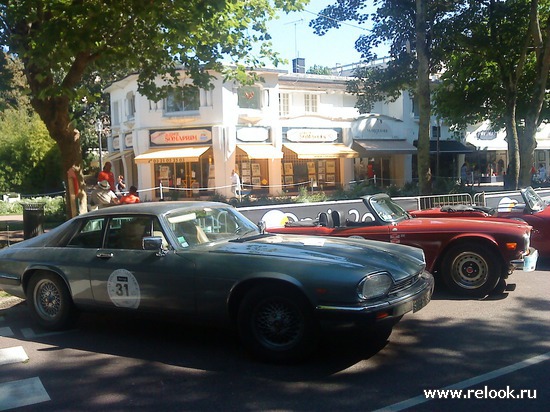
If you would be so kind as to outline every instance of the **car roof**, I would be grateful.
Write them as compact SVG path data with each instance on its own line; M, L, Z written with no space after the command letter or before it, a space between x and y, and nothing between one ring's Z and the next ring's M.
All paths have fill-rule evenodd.
M113 215L124 214L149 214L162 215L177 209L192 209L208 207L232 207L231 205L219 202L191 201L161 201L157 202L147 202L131 204L114 205L86 213L78 217L87 217Z

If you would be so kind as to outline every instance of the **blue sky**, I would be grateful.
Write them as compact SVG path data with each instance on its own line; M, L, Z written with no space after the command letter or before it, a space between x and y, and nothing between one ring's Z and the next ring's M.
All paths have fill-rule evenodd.
M280 19L273 21L269 26L269 32L273 38L274 50L280 53L289 63L281 68L292 71L292 59L296 57L305 58L305 65L307 69L314 65L334 67L337 63L343 65L355 63L360 60L360 55L354 48L355 41L362 34L366 34L369 27L365 25L359 25L355 22L349 22L338 29L332 29L323 36L317 36L309 26L309 22L328 5L335 4L337 0L313 0L305 7L305 11L298 13L282 14Z

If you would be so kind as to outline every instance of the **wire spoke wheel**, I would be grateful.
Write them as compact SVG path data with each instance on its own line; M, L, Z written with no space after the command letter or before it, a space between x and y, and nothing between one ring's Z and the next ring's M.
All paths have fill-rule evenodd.
M261 359L273 362L284 362L301 360L312 353L317 341L318 334L317 325L313 315L313 310L309 302L298 290L280 285L266 285L257 286L249 291L245 296L239 307L237 323L240 337L243 344L252 354Z
M259 305L254 316L254 331L259 340L263 342L264 345L273 347L275 349L280 349L289 346L295 345L300 339L304 332L304 318L300 311L289 302L284 301L280 299L269 299L263 303Z
M57 275L49 272L37 272L30 280L27 289L27 301L32 315L35 320L41 327L51 330L58 330L65 329L73 325L78 317L78 311L74 305L68 288L64 281Z
M53 282L47 279L43 279L36 284L34 295L34 300L36 304L37 313L46 320L52 319L59 315L61 308L61 292Z

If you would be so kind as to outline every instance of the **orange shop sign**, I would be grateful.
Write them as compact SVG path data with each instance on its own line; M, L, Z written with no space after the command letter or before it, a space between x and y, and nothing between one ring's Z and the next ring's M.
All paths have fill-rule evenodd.
M212 137L212 131L205 129L192 129L188 130L171 130L151 132L150 139L151 143L155 145L171 145L178 144L201 143L205 143L211 141Z

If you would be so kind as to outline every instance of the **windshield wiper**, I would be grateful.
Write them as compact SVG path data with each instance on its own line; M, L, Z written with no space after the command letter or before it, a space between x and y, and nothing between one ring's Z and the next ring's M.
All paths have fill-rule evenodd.
M269 233L260 233L255 229L248 229L240 236L235 239L228 240L231 242L242 242L268 236L273 236L273 234ZM250 234L253 233L251 236L246 236Z

